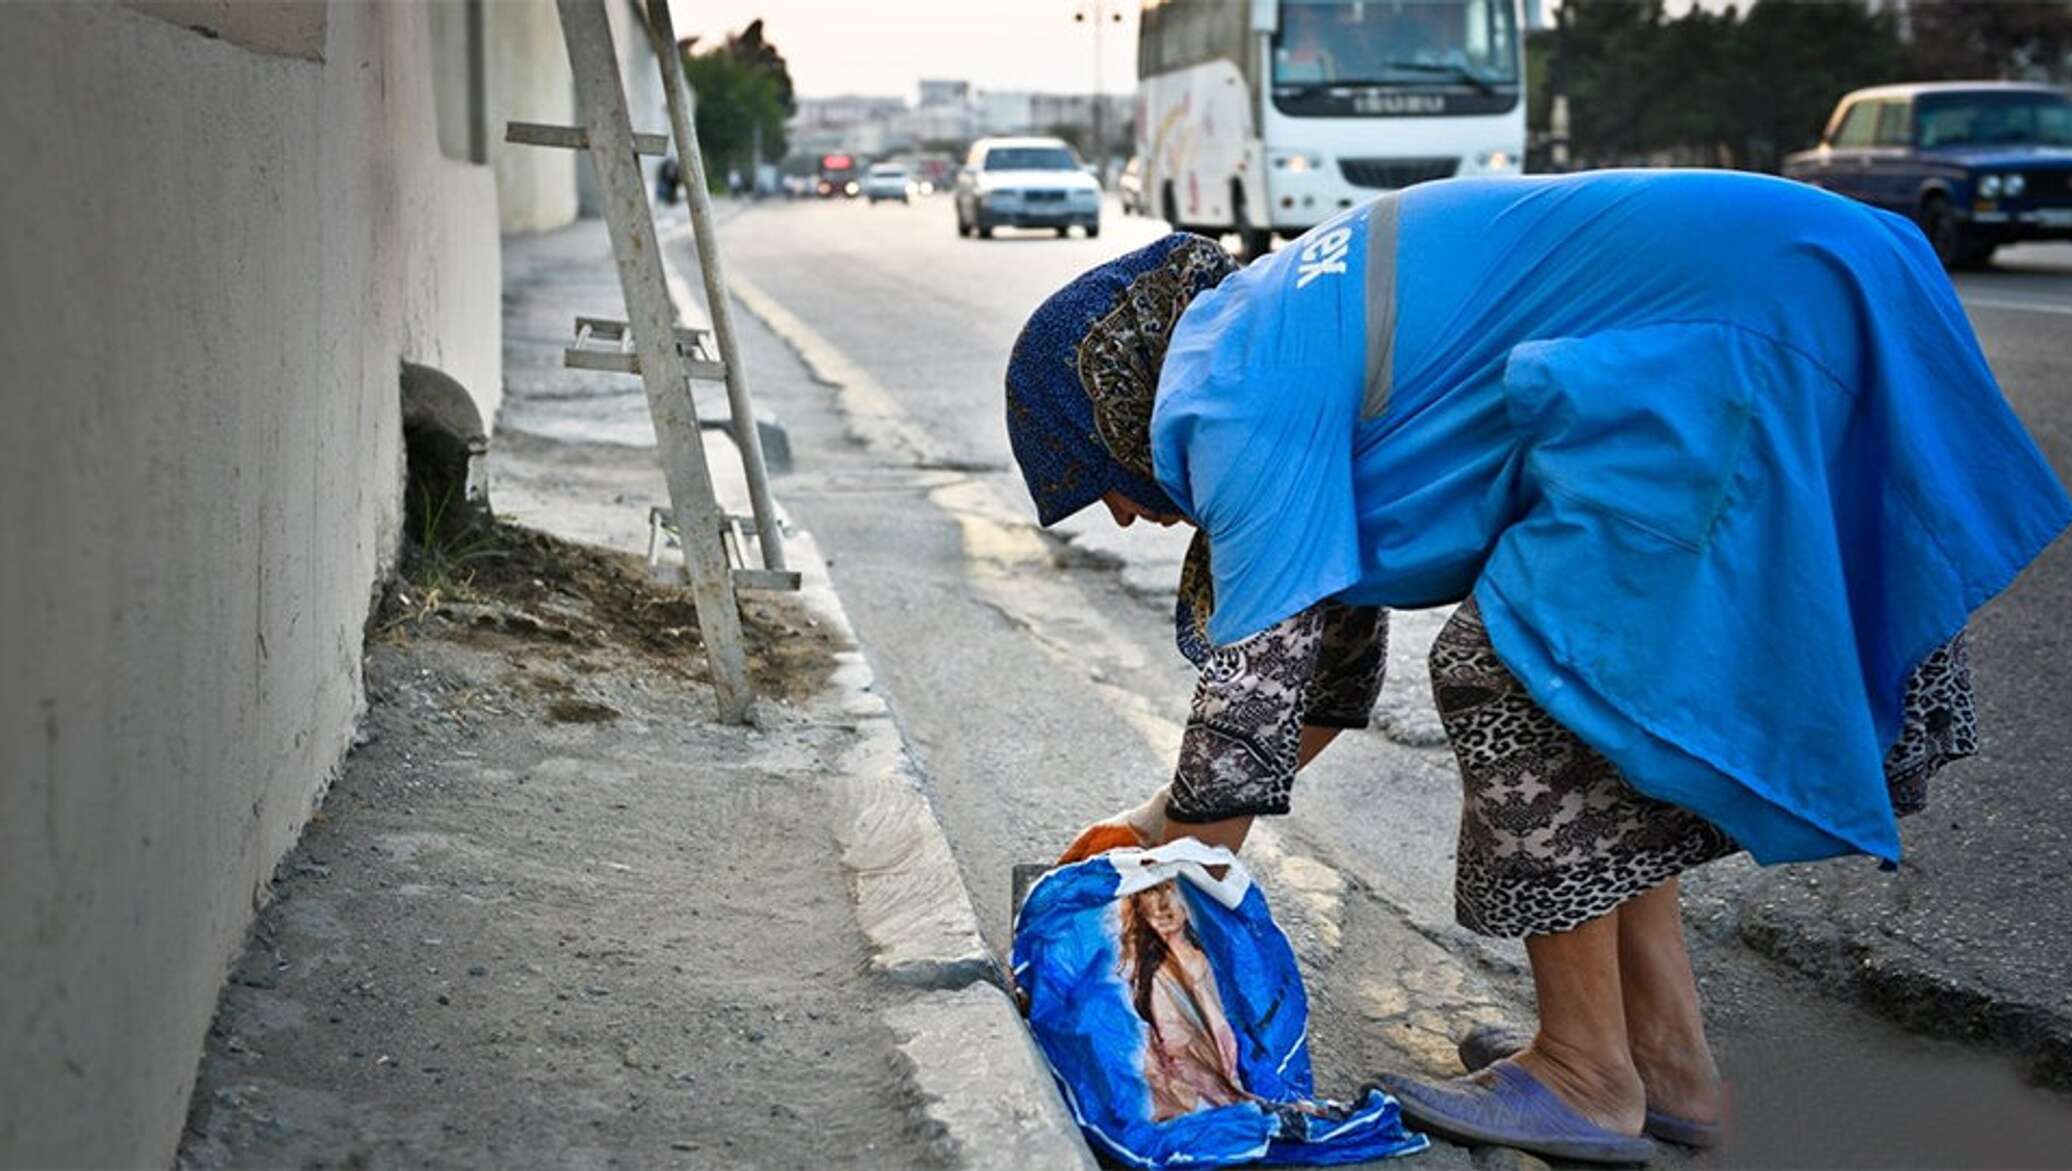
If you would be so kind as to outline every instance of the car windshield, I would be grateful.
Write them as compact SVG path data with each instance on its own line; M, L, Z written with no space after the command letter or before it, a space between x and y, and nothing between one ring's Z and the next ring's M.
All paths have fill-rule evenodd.
M1518 48L1513 5L1506 0L1282 0L1278 30L1273 39L1273 82L1276 86L1469 84L1486 89L1493 84L1517 84Z
M2060 94L2031 92L1926 94L1917 99L1919 114L1919 143L1922 148L2012 145L2072 146L2072 103Z
M1020 170L1076 170L1079 166L1070 151L1061 147L996 147L987 152L983 169L989 171Z

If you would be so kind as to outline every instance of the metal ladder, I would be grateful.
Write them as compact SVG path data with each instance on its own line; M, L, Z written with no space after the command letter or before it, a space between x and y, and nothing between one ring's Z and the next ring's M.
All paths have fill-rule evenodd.
M708 191L667 0L627 0L640 18L660 69L713 326L712 332L678 327L637 154L667 154L668 137L633 132L604 0L557 0L582 126L570 127L511 122L507 142L587 151L594 166L627 313L625 321L578 316L565 366L638 375L643 381L672 505L650 513L650 563L658 560L665 526L677 528L722 721L746 723L752 698L746 676L736 589L798 589L801 575L787 569L760 439L733 326ZM690 379L725 382L730 408L729 428L743 461L754 516L727 516L717 504L690 385ZM762 566L746 565L745 537L754 535Z

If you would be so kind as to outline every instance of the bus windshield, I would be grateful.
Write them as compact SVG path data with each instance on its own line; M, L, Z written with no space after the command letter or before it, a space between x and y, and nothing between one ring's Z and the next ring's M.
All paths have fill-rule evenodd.
M1516 85L1518 77L1518 44L1513 5L1505 0L1282 0L1278 30L1273 39L1273 84L1277 87L1369 85L1392 86L1468 85L1488 92L1494 85Z
M2072 146L2072 103L2054 93L2018 92L1979 92L1948 94L1924 94L1916 100L1919 110L1919 141L1922 148L2016 145Z

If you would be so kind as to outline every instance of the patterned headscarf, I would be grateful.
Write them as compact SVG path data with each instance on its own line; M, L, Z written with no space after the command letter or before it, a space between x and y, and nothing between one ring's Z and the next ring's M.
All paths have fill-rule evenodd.
M1190 301L1238 269L1220 245L1201 237L1176 233L1084 273L1045 301L1029 319L1014 347L1006 373L1007 424L1012 448L1044 526L1054 524L1113 490L1155 513L1179 511L1156 481L1150 446L1150 423L1160 371L1172 328Z

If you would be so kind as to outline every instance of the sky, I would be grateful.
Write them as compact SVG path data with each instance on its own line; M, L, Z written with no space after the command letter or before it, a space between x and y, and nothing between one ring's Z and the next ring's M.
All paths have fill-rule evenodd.
M670 0L678 33L714 41L762 16L767 36L787 58L797 93L808 98L853 94L912 96L919 78L962 78L982 89L1090 92L1095 88L1095 55L1091 19L1097 8L1120 19L1102 25L1101 88L1113 94L1133 91L1138 0L788 0ZM1667 0L1666 8L1673 17L1695 6L1717 9L1734 0ZM1542 7L1551 11L1561 0L1542 0Z
M963 78L984 89L1090 92L1095 88L1094 36L1090 22L1075 21L1075 14L1094 15L1097 0L891 0L872 4L858 0L670 0L678 34L715 40L762 16L767 38L786 56L797 93L811 98L853 93L910 97L919 78ZM1106 0L1105 11L1122 17L1102 27L1102 88L1111 93L1129 93L1135 86L1136 0Z

